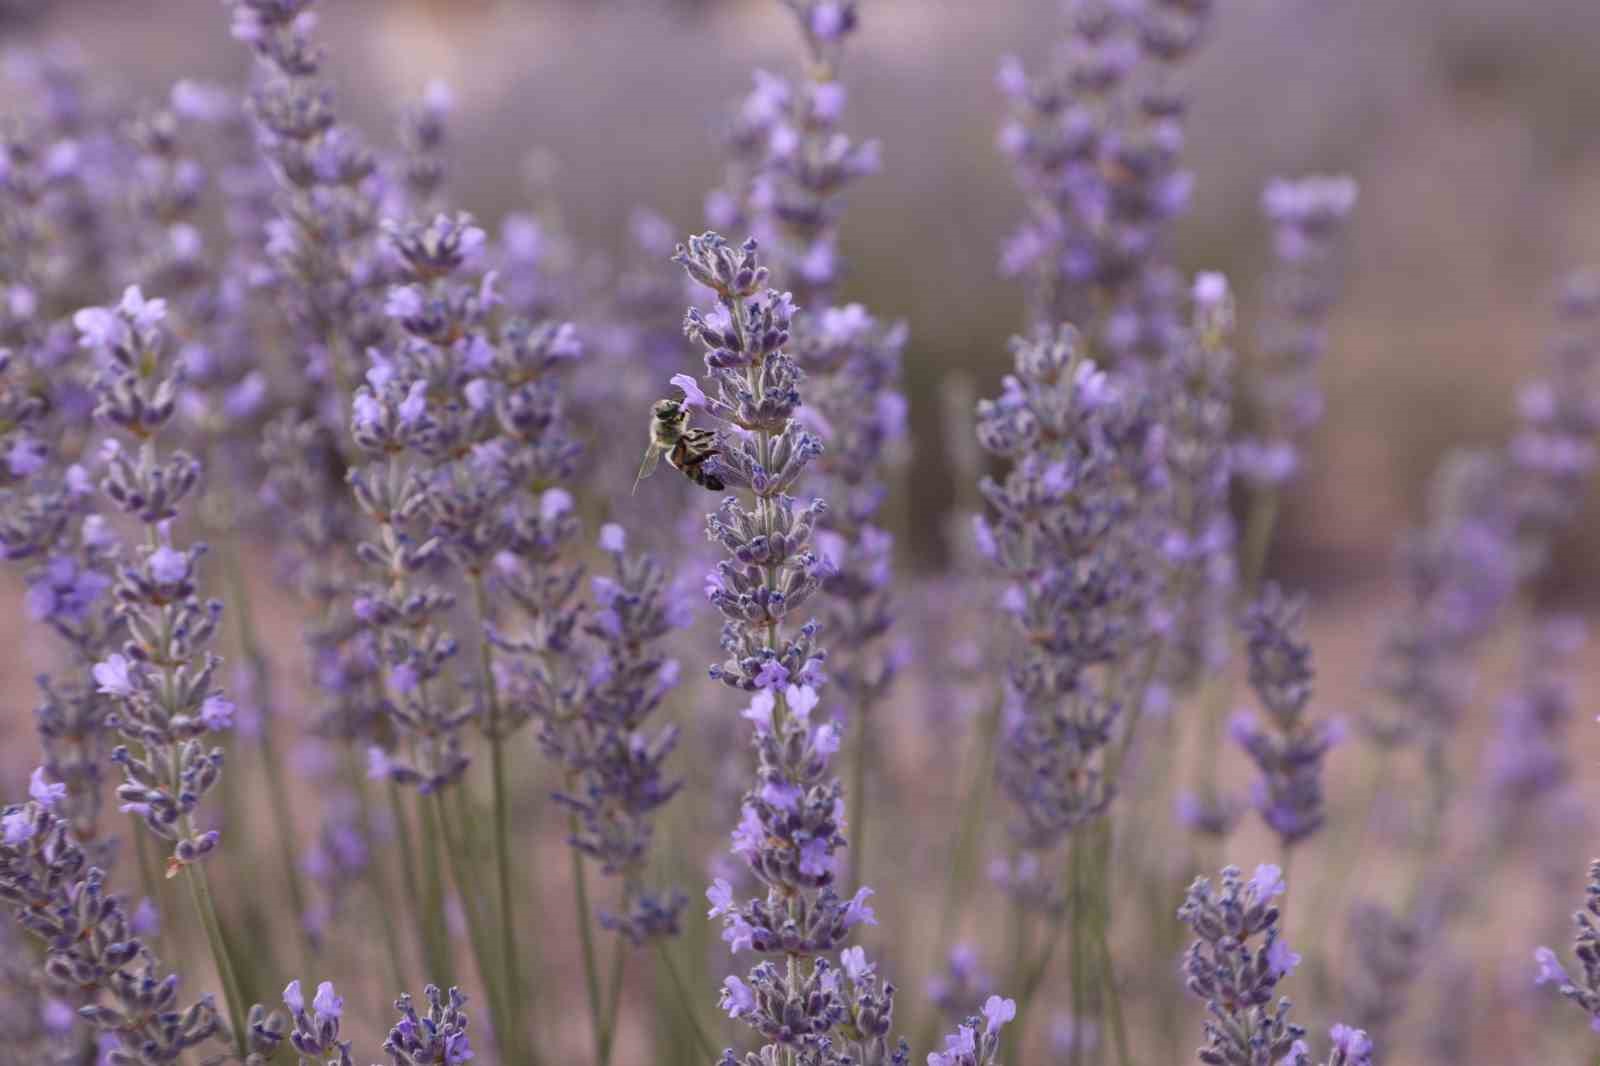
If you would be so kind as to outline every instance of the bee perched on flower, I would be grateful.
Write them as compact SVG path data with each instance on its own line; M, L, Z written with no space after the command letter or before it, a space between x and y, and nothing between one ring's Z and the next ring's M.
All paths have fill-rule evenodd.
M707 469L706 461L720 452L712 430L689 427L690 413L688 403L670 399L660 399L653 404L650 428L650 441L634 485L635 492L639 482L653 473L663 454L667 456L668 462L692 482L711 491L722 491L725 486L721 478Z

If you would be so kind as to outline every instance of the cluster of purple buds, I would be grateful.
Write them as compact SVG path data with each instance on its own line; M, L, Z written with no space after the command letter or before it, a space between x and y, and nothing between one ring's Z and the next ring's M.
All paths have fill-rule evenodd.
M1567 727L1573 718L1577 697L1572 672L1586 636L1583 623L1575 617L1541 618L1527 639L1518 683L1499 703L1497 738L1487 752L1485 813L1491 827L1490 838L1507 842L1561 809L1563 801L1580 802L1573 793L1573 770Z
M89 863L66 823L52 811L53 798L4 808L0 816L0 898L23 929L44 944L43 971L47 984L97 1030L116 1036L107 1061L114 1066L151 1066L173 1063L187 1050L207 1042L223 1027L209 995L184 1008L178 1001L178 974L163 974L155 957L134 933L121 899L106 893L104 873ZM270 1044L270 1026L262 1025L268 1035L249 1044L255 1050Z
M89 90L85 57L76 48L36 44L7 51L4 74L6 95L19 119L0 134L0 199L8 222L0 240L0 275L7 279L0 304L0 347L12 347L36 357L44 344L61 353L60 339L71 350L70 332L59 319L81 304L83 292L104 292L124 265L114 251L127 234L109 232L122 204L123 178L127 155L113 132L121 104L100 100Z
M1591 863L1584 907L1573 915L1576 932L1573 951L1581 970L1576 979L1564 968L1554 950L1541 946L1534 952L1539 967L1536 984L1555 984L1560 993L1583 1009L1591 1018L1591 1028L1600 1033L1600 859Z
M785 631L827 574L808 544L822 501L800 508L789 494L821 447L798 419L800 373L782 349L788 340L789 299L768 289L753 239L737 249L712 232L691 238L675 257L692 278L717 294L713 312L689 311L685 332L703 348L714 393L708 394L687 374L674 379L692 404L724 423L715 435L717 472L732 486L750 493L748 504L731 492L707 521L708 533L729 555L708 578L708 598L724 617L722 644L729 657L711 669L712 677L753 695L744 715L755 726L756 784L745 796L732 848L766 892L739 903L729 882L719 878L706 893L730 947L784 960L759 962L744 979L731 975L724 984L722 1007L770 1042L765 1052L745 1061L759 1064L784 1049L815 1057L849 1053L857 1063L903 1062L904 1052L889 1047L893 993L860 951L845 947L851 927L876 921L864 886L849 900L835 892L835 852L845 844L843 792L829 765L841 744L836 724L811 722L824 678L814 622Z
M781 284L792 289L807 313L795 316L788 352L805 374L808 401L799 416L825 445L809 490L831 502L814 540L830 569L821 621L837 651L831 675L853 715L864 715L888 692L896 664L875 646L892 624L888 586L893 566L893 537L874 521L887 495L885 480L890 451L905 434L906 402L900 390L901 356L907 333L904 323L880 323L859 304L833 305L832 298L842 269L838 243L846 192L855 179L878 168L877 142L854 142L840 130L848 91L838 79L843 50L859 23L855 3L836 0L786 0L807 50L807 78L798 84L758 72L756 90L744 103L729 146L733 157L729 192L713 199L713 225L733 225L734 208L761 240Z
M84 408L83 397L74 405L75 376L60 368L46 375L23 354L0 348L0 470L0 556L21 564L25 586L24 605L29 618L50 628L73 650L75 658L91 661L100 658L118 631L117 617L108 593L113 583L118 547L104 518L94 511L95 487L86 467L59 453L70 428L62 409ZM40 700L35 715L50 775L69 788L69 819L84 840L94 838L110 704L75 672L58 677L39 675Z
M1000 133L1000 147L1014 165L1031 213L1003 250L1002 269L1010 275L1029 274L1033 282L1031 317L1036 324L1051 325L1062 321L1097 322L1092 338L1102 356L1161 352L1176 330L1182 284L1166 264L1164 245L1173 220L1187 209L1194 178L1182 164L1186 102L1172 82L1172 69L1191 53L1210 19L1210 0L1160 0L1134 5L1095 0L1069 3L1070 32L1045 70L1029 75L1016 57L1003 60L996 82L1010 102L1013 114Z
M322 697L313 729L328 739L371 742L382 733L383 703L377 691L379 671L369 629L349 611L348 581L362 518L345 481L339 438L318 419L299 417L291 412L270 421L265 427L260 450L265 477L260 496L283 534L278 558L288 580L311 607L317 621L308 626L307 639L311 654L313 680Z
M796 17L810 55L810 78L801 85L764 71L757 71L755 88L743 102L725 140L731 163L726 184L707 199L707 216L712 225L721 229L748 228L772 256L775 271L797 294L806 307L823 305L839 274L838 222L844 206L842 192L856 179L880 169L877 141L856 142L838 128L848 93L835 74L839 51L859 20L851 0L785 0Z
M443 151L447 130L447 120L453 105L451 90L443 82L428 83L421 97L408 108L401 124L400 133L404 151L404 182L414 210L426 210L436 206L446 175Z
M395 1008L401 1016L399 1022L392 1027L384 1044L394 1066L460 1066L475 1057L467 1031L468 1019L464 1009L467 997L454 987L446 994L430 983L423 991L428 1004L426 1014L419 1014L409 994L403 994L395 1001Z
M1361 900L1351 906L1348 918L1347 940L1351 947L1352 959L1345 982L1346 1009L1377 1046L1386 1045L1391 1027L1405 1013L1411 988L1423 964L1426 939L1420 918L1401 915L1387 905L1371 900Z
M976 1012L980 1004L993 993L994 981L992 975L983 969L977 952L970 944L960 943L952 947L941 971L927 980L927 999L946 1016L966 1017Z
M315 943L321 943L328 928L339 914L349 895L370 868L372 862L371 847L365 835L354 798L344 793L336 793L327 803L315 842L306 850L302 863L303 872L321 889L321 899L311 904L301 920Z
M1429 500L1428 522L1403 543L1402 565L1407 604L1389 630L1381 650L1376 684L1405 715L1369 723L1380 743L1401 743L1420 736L1426 745L1437 746L1459 718L1471 692L1470 655L1499 618L1521 583L1531 579L1546 564L1551 538L1572 521L1595 456L1595 435L1600 426L1600 392L1594 375L1600 351L1600 288L1592 274L1578 273L1568 280L1561 298L1558 332L1550 347L1547 372L1526 386L1518 399L1522 426L1504 450L1453 453L1436 473Z
M186 151L180 118L172 109L158 108L145 113L130 125L129 134L139 153L133 165L133 206L145 225L138 230L144 238L135 263L131 264L134 275L178 301L200 294L213 274L206 260L204 242L198 223L208 176L202 164Z
M1198 938L1185 953L1183 968L1187 990L1206 1004L1205 1043L1197 1055L1208 1066L1274 1066L1286 1059L1305 1031L1289 1020L1290 1000L1275 997L1277 984L1296 967L1301 957L1289 950L1278 928L1279 910L1272 900L1286 890L1279 867L1262 864L1248 880L1233 866L1222 869L1218 889L1206 878L1196 878L1177 914Z
M1268 486L1284 483L1298 467L1297 448L1307 432L1321 420L1323 402L1317 374L1328 347L1328 316L1338 296L1339 256L1342 235L1357 198L1357 183L1347 176L1311 176L1296 180L1274 179L1262 195L1262 208L1272 226L1275 268L1268 280L1259 344L1262 361L1254 379L1257 431L1237 442L1235 460L1239 472L1254 484Z
M814 959L807 974L792 965L785 974L772 962L760 962L748 976L748 983L732 975L725 979L720 1005L733 1018L738 1019L772 1042L761 1054L751 1053L741 1058L729 1048L719 1061L720 1066L769 1066L781 1047L798 1048L806 1061L859 1063L863 1066L903 1066L909 1060L909 1047L903 1039L891 1047L888 1035L892 1027L895 987L882 979L859 946L842 950L837 969L824 958Z
M1268 584L1247 612L1242 625L1247 642L1250 684L1267 715L1271 730L1261 728L1254 716L1240 714L1229 724L1233 736L1262 773L1255 799L1264 820L1287 848L1313 834L1325 821L1322 782L1323 759L1337 738L1337 729L1305 713L1313 692L1312 649L1303 636L1304 598L1286 596L1276 584Z
M1106 668L1134 654L1146 629L1150 583L1138 486L1144 473L1147 412L1134 391L1123 388L1096 368L1076 330L1064 325L1059 331L1013 342L1015 372L1004 379L1001 396L978 404L978 437L985 450L1009 462L1002 481L987 476L979 485L990 511L977 525L979 548L1008 582L1001 603L1018 637L1006 673L1005 741L1000 762L1000 780L1024 816L1017 835L1030 847L1050 847L1072 829L1105 810L1114 792L1104 759L1127 698L1143 695L1121 691Z
M196 831L193 815L203 797L221 778L222 749L204 744L206 734L232 729L235 706L213 683L219 660L207 650L222 615L221 601L200 601L196 569L204 544L181 550L171 544L171 524L200 479L200 463L181 451L162 457L154 441L173 418L178 381L165 356L164 301L145 299L136 287L128 289L117 308L86 308L73 316L83 344L99 361L97 417L129 440L128 446L113 437L106 447L107 466L102 488L114 505L146 526L147 545L135 560L124 560L114 592L128 640L92 667L98 691L116 701L115 725L135 747L117 747L111 758L124 769L125 780L118 790L123 810L138 814L157 836L175 842L174 862L194 862L217 846L217 831Z
M649 719L677 681L678 662L662 658L660 648L665 636L689 622L686 605L672 598L667 571L651 556L627 556L624 530L611 524L601 530L600 545L612 561L614 577L591 577L595 609L585 617L581 630L593 641L587 668L561 695L559 708L541 715L541 742L568 770L569 787L555 797L578 815L578 830L569 843L599 863L603 873L623 878L622 912L602 912L600 921L638 945L652 938L677 934L679 914L688 901L681 893L649 891L640 883L653 833L653 815L681 789L682 781L670 778L665 763L677 744L678 730L671 724L650 732Z
M340 1021L343 1010L343 998L337 995L332 982L320 983L308 1009L299 979L287 984L283 994L283 1002L288 1011L292 1026L288 1037L298 1056L299 1066L324 1066L335 1062L339 1066L351 1066L350 1041L340 1039Z
M350 432L369 462L348 475L357 504L376 527L376 536L358 546L358 557L367 564L372 578L355 588L354 615L375 633L389 716L413 744L409 762L373 751L374 774L432 792L459 779L468 763L459 732L476 711L472 705L441 706L436 684L459 647L455 638L442 626L441 617L454 606L454 594L425 580L432 564L443 555L444 542L429 529L429 457L447 453L453 424L460 420L461 402L451 399L438 417L429 411L429 380L408 365L379 356L353 400Z
M832 570L824 585L829 597L823 612L823 627L838 648L850 648L850 654L836 657L832 676L854 707L867 708L883 697L892 681L894 664L889 657L868 650L889 631L893 619L888 591L892 576L893 536L875 522L889 491L884 479L892 448L905 436L906 400L899 390L901 357L907 334L904 323L882 324L857 303L797 316L791 350L805 374L808 400L802 415L827 445L817 462L818 490L833 502L815 535L818 550Z
M1342 1024L1335 1024L1329 1029L1330 1048L1328 1057L1324 1061L1324 1066L1374 1066L1374 1044L1364 1031ZM1277 1066L1311 1066L1311 1053L1304 1040L1297 1040L1286 1057Z
M1501 456L1490 453L1454 453L1440 467L1430 488L1427 522L1403 541L1399 569L1405 599L1397 616L1386 626L1372 683L1387 699L1390 711L1370 714L1365 724L1378 743L1394 745L1417 741L1436 751L1452 733L1472 694L1471 656L1515 592L1519 578L1514 541L1515 525L1504 489L1510 475Z
M1525 385L1517 396L1520 424L1507 449L1513 482L1517 487L1518 529L1527 567L1543 566L1552 536L1573 521L1598 458L1596 439L1600 434L1600 383L1595 376L1600 365L1600 275L1580 271L1566 280L1559 300L1557 330L1547 347L1545 372Z
M1016 1002L992 994L984 1003L981 1018L975 1014L945 1039L945 1047L942 1051L928 1053L926 1066L998 1066L999 1034L1004 1025L1016 1017Z
M330 92L321 79L322 53L312 40L315 0L234 0L233 35L253 48L263 77L250 102L261 151L279 186L278 216L268 224L266 238L273 271L286 282L286 307L308 358L303 409L338 424L338 404L324 404L326 399L346 400L359 372L360 353L381 342L386 329L380 297L389 280L377 239L379 210L377 161L351 129L337 123Z

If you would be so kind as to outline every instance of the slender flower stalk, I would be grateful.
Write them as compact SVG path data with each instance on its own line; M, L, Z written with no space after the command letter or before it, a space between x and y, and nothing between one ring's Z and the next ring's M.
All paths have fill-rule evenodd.
M858 179L880 169L878 142L853 140L841 130L848 93L839 76L843 54L860 21L855 0L782 0L794 16L807 56L805 81L794 82L761 70L726 139L731 162L726 184L707 201L712 225L725 229L745 225L764 246L775 284L791 291L802 312L794 316L789 353L806 376L808 400L800 415L825 448L811 468L811 491L834 502L819 522L815 548L833 570L825 581L820 622L835 650L831 671L839 716L851 725L849 822L857 845L850 850L847 889L859 886L866 855L867 767L875 746L870 727L871 710L888 696L897 662L879 646L893 623L889 589L894 559L892 534L883 528L880 512L888 495L887 474L905 430L907 404L900 383L906 325L879 321L860 304L834 302L845 267L838 245L847 192Z
M125 811L138 814L149 831L173 845L166 875L185 875L224 987L235 1044L241 1056L246 1052L245 1006L202 863L221 840L217 829L201 830L195 817L200 801L221 779L222 748L207 748L202 737L232 728L235 706L213 682L221 660L206 650L223 613L220 600L199 601L196 569L205 545L179 550L172 545L171 526L200 480L200 464L181 450L162 457L155 441L176 410L175 374L166 354L165 302L145 299L137 287L130 287L116 308L85 308L73 317L83 345L101 361L96 416L129 439L130 448L111 438L102 490L114 505L146 527L146 545L138 559L124 564L114 592L130 639L92 668L99 690L118 702L117 727L133 747L120 746L111 754L126 776L117 793Z
M840 1050L864 1064L903 1063L910 1049L889 1047L895 987L883 981L860 947L845 947L851 927L876 921L864 885L849 900L836 893L834 852L845 844L842 789L828 768L840 745L836 724L810 724L825 679L816 623L795 624L798 612L819 590L827 569L808 544L824 505L817 499L802 508L790 494L822 446L798 418L801 375L785 351L793 308L788 296L770 289L753 240L736 249L713 232L692 238L675 256L691 277L717 295L712 311L689 310L685 331L704 348L709 394L688 374L673 379L689 405L719 420L714 474L748 499L731 493L707 519L708 534L730 554L708 577L708 600L725 616L722 643L727 658L711 667L711 677L752 697L744 716L753 723L758 761L756 784L745 796L732 847L764 892L740 903L730 882L719 878L706 893L729 947L768 956L743 979L732 975L724 980L721 1006L767 1041L764 1051L744 1058L745 1066ZM729 1066L742 1060L728 1049L721 1060Z

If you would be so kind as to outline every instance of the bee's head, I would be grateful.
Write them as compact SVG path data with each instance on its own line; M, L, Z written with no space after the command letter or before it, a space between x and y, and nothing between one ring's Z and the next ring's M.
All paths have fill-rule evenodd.
M654 419L661 422L674 422L678 420L683 412L682 405L677 401L669 399L660 399L653 404L652 411Z

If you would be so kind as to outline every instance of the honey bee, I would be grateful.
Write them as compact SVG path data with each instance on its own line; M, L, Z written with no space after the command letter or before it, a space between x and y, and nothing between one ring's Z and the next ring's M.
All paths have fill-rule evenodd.
M690 411L684 403L670 399L662 399L653 404L649 444L634 485L636 491L638 483L654 471L662 455L666 455L669 463L691 481L710 491L721 491L726 486L721 479L704 468L705 461L718 453L713 431L689 427Z

